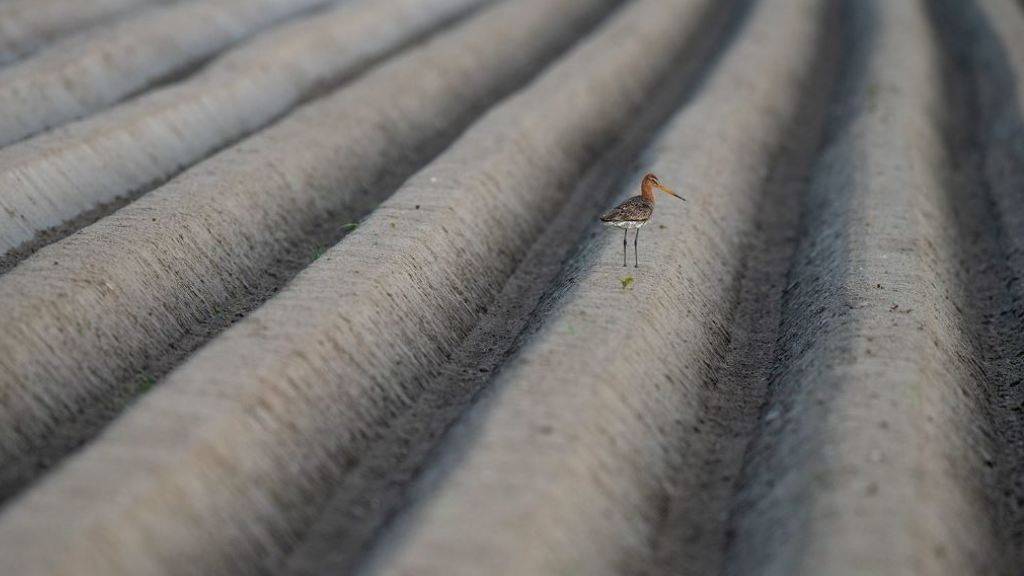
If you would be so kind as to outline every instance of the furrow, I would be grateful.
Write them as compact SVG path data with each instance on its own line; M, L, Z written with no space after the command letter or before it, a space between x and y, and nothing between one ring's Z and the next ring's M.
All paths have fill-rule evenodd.
M807 202L807 229L785 292L781 336L760 432L751 446L733 518L734 540L729 550L729 573L766 575L831 574L1003 574L1008 562L993 523L991 458L994 450L987 429L990 368L980 350L977 311L989 303L968 302L987 290L981 264L964 262L987 251L986 240L975 234L984 223L983 198L961 186L958 164L970 161L951 153L950 143L964 127L954 120L947 65L924 2L873 1L848 3L858 39L853 58L861 62L843 90L834 136L819 163Z
M1020 187L1024 180L1024 98L1018 97L1024 73L1023 13L1004 2L977 1L959 2L940 0L930 5L947 57L947 110L951 110L949 122L950 198L961 229L961 257L967 278L958 304L966 310L975 336L976 354L986 376L987 405L993 452L985 461L994 525L1004 551L1006 574L1012 573L1024 558L1024 385L1024 268L1024 239L1024 211L1019 204Z
M691 34L692 42L670 67L673 71L632 121L611 151L596 160L557 214L548 219L544 230L521 259L496 298L477 308L481 317L439 368L425 366L419 379L423 384L406 409L387 421L360 452L360 457L332 489L334 494L285 566L274 573L300 575L352 573L363 559L363 553L407 502L413 484L438 450L444 435L515 353L542 324L548 305L562 289L561 270L586 236L593 237L592 223L618 192L624 176L638 160L640 154L667 119L678 110L713 67L743 19L750 2L741 2L731 5L720 3L701 20L701 34Z
M565 270L566 293L551 305L542 327L507 366L446 443L446 447L418 487L414 504L379 545L364 574L634 574L638 560L653 554L661 503L676 480L703 414L700 401L726 344L745 252L756 223L764 181L791 124L803 115L801 93L828 88L813 81L828 53L830 2L767 0L756 4L743 29L694 99L668 125L643 164L690 199L688 205L669 199L657 207L657 221L642 232L639 269L621 267L622 237L618 230L593 241Z
M708 10L721 10L722 2L642 0L630 4L530 86L489 113L441 157L410 180L340 244L329 251L270 302L206 347L142 400L81 455L10 507L0 521L0 570L26 574L59 573L72 567L79 573L259 573L288 546L330 493L330 486L375 431L406 406L422 387L420 375L442 364L480 317L479 305L489 302L572 192L572 183L621 135L692 44L686 39L704 32ZM502 32L515 33L508 13L500 13Z
M230 51L187 80L150 93L107 111L0 150L0 251L7 253L7 268L35 250L100 218L104 204L138 195L222 147L263 126L314 94L353 76L373 62L489 0L353 0L266 33Z
M158 6L56 44L26 60L0 70L0 147L102 109L177 73L185 72L231 44L290 16L325 4L330 0L188 0L164 6Z
M22 58L58 38L102 23L146 6L161 3L168 3L176 0L9 0L0 5L0 65Z
M411 180L343 242L323 256L285 290L236 327L226 332L173 374L77 458L10 507L0 521L0 570L25 574L58 573L73 566L81 573L259 573L290 545L330 492L330 486L370 436L417 393L420 373L443 362L479 317L476 305L491 300L544 225L568 197L572 182L621 134L678 61L688 36L700 32L707 10L722 3L645 0L631 4L538 80L481 120L452 149ZM505 32L532 28L512 11L492 12ZM529 5L550 9L550 0ZM579 0L563 4L580 10ZM124 465L111 466L113 456Z
M43 249L0 278L0 398L0 439L2 475L15 478L5 490L7 495L38 472L38 454L48 454L52 443L70 449L96 431L96 424L78 427L95 409L109 415L151 382L139 376L168 356L180 356L199 345L192 337L233 321L225 312L262 295L260 285L282 285L277 269L281 260L310 260L295 251L325 227L340 237L342 225L371 210L405 178L442 149L486 107L514 89L614 7L616 0L518 0L489 8L458 26L376 69L344 89L305 106L276 125L198 165L166 185L73 236Z
M974 78L969 79L977 84L982 126L978 144L982 147L985 174L990 183L1012 270L1018 279L1012 288L1020 292L1024 283L1024 205L1020 201L1020 191L1024 183L1024 9L1004 1L983 0L977 3L976 14L963 16L969 20L966 32L972 43L971 54Z
M850 64L846 56L850 51L851 39L840 3L833 3L825 24L827 28L808 84L814 88L804 91L795 109L801 111L787 128L777 155L771 162L771 171L764 183L754 226L745 243L741 275L736 285L736 300L728 327L728 341L719 362L714 365L706 387L697 395L698 415L694 427L688 433L684 455L668 473L671 480L659 502L659 515L650 553L640 554L624 573L674 576L723 574L730 535L729 519L747 447L757 431L761 407L765 401L781 323L782 297L802 230L803 207L809 182L826 135L829 108L839 94L839 80Z

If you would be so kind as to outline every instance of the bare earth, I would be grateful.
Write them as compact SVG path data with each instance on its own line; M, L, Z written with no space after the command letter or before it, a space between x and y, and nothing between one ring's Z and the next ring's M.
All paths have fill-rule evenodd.
M358 574L365 575L1015 575L1024 559L1024 8L1017 0L97 0L62 13L63 0L38 0L39 12L26 17L21 0L0 0L0 362L0 575ZM662 196L640 239L640 268L621 266L621 233L600 227L596 216L630 194L649 170L688 201Z

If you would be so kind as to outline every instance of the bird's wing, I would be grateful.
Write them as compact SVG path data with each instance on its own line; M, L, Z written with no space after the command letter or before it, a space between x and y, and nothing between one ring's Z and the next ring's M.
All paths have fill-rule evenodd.
M650 218L652 212L651 208L647 203L643 201L642 197L636 196L627 200L600 217L602 221L607 222L644 221Z

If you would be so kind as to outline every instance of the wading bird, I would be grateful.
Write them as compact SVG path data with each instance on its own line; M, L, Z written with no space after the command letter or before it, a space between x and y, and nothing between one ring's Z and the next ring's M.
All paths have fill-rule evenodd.
M673 191L662 185L654 174L649 173L644 176L641 186L641 193L626 200L602 216L600 220L609 226L620 228L624 230L623 250L623 266L626 267L628 229L636 229L634 242L635 267L638 267L637 243L640 229L649 221L653 213L655 203L654 188L660 190L681 200L686 200Z

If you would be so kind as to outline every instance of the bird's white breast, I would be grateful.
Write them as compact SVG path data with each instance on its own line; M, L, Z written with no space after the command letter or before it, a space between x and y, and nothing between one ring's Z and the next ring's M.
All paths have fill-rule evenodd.
M638 229L643 227L648 221L621 221L619 222L605 222L606 225L622 229Z

